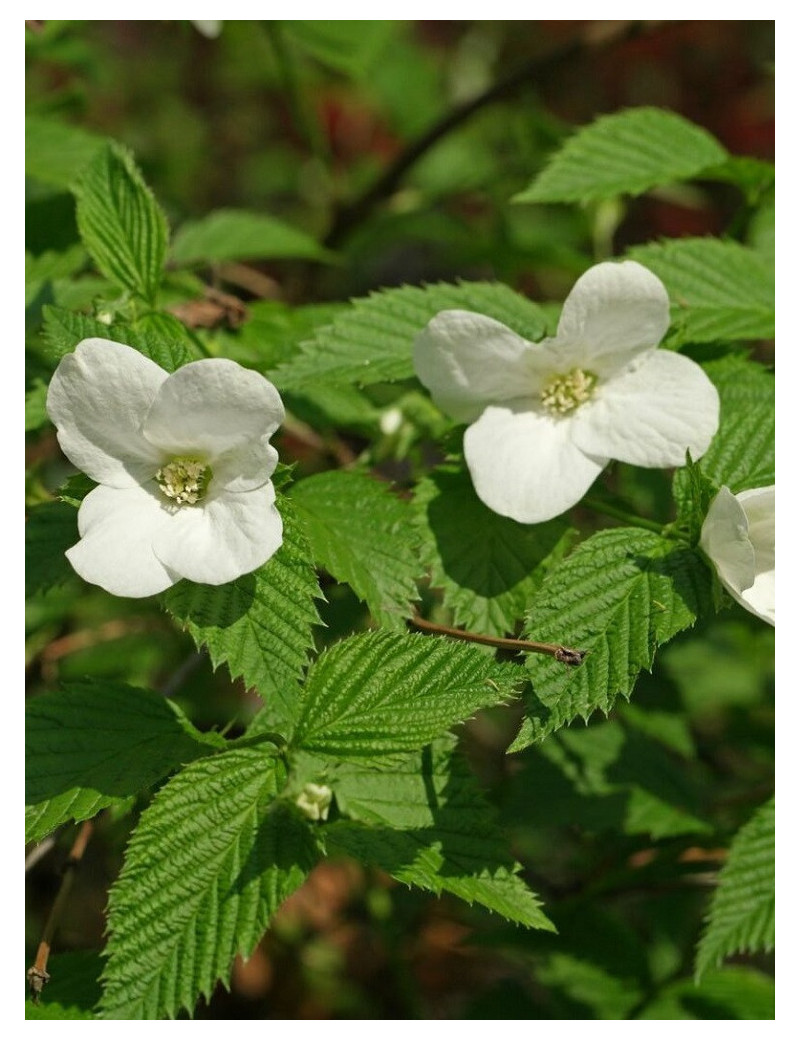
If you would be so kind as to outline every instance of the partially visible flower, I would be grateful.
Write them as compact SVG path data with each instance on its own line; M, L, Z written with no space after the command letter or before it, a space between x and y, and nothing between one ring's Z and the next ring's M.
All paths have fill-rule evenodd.
M221 20L209 20L205 21L192 21L191 23L199 33L207 38L212 39L216 38L221 34L223 23Z
M688 449L696 460L706 451L719 423L719 394L701 368L689 358L657 347L669 325L669 299L661 281L637 262L601 263L588 270L574 286L564 304L556 336L537 343L528 342L501 323L479 314L457 310L439 312L417 338L414 350L415 371L441 409L456 419L469 423L464 438L465 457L477 495L491 510L524 523L543 522L577 504L610 459L648 467L682 466Z
M327 819L333 795L330 787L313 783L307 783L296 800L296 804L309 819L316 821Z
M722 584L735 600L746 609L771 625L775 626L775 485L747 490L735 495L726 487L722 487L711 503L701 531L700 546L712 563Z
M139 598L160 592L183 578L213 585L223 584L262 565L282 544L282 524L271 479L279 455L268 441L285 417L278 391L264 377L224 358L194 361L170 374L134 349L116 342L96 338L83 341L59 362L48 391L47 410L58 431L58 441L69 460L99 484L82 502L78 516L79 542L65 553L80 576L116 595Z

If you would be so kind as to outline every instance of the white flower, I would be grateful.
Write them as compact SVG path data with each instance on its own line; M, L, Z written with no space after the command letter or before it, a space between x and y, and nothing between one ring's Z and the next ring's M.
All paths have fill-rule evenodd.
M669 326L669 300L661 280L635 261L598 263L580 278L565 301L556 336L533 344L492 318L459 310L445 310L432 319L415 342L414 361L417 374L438 405L455 419L470 423L464 437L464 454L477 495L493 511L527 524L549 520L577 503L611 458L646 467L682 466L688 449L695 460L706 451L718 425L719 401L716 389L699 366L685 356L656 348Z
M316 821L327 820L333 795L331 788L326 785L320 785L313 783L307 783L296 800L296 804L309 819Z
M158 593L183 578L214 585L223 584L262 565L282 544L282 525L270 479L279 457L268 441L285 417L278 391L264 377L224 358L194 361L170 374L129 346L102 339L86 339L61 360L53 376L47 396L47 410L58 431L58 440L67 458L99 484L82 502L77 520L81 540L66 553L78 575L118 596L140 597Z
M711 503L701 531L700 546L711 561L723 585L735 600L746 609L771 625L775 626L775 485L747 490L735 495L726 487L722 487Z
M192 21L191 23L199 33L207 38L212 39L216 38L221 34L223 23L221 20L210 20L206 21Z

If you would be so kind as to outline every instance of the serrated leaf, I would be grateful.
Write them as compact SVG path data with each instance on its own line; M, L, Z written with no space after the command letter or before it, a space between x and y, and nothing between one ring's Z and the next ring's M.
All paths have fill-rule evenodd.
M719 485L726 485L734 492L750 488L766 486L775 482L775 376L762 365L739 357L731 356L703 365L720 395L720 426L708 450L698 463L707 477Z
M25 122L25 172L28 177L62 188L69 188L81 172L98 154L108 146L108 139L58 120L38 115L28 115Z
M744 967L728 967L721 970L708 972L699 983L690 979L680 980L667 986L636 1017L643 1020L701 1020L705 1022L725 1020L767 1020L775 1018L775 980L763 973Z
M417 750L455 725L471 717L478 709L509 700L520 673L513 665L500 665L480 649L457 642L416 635L369 633L346 638L323 652L310 668L303 691L293 742L299 749L347 761L380 762L383 756Z
M718 489L717 485L707 477L698 463L691 461L675 472L673 479L673 496L675 500L677 512L677 524L689 542L694 545L698 542L701 530L711 502Z
M508 827L540 829L546 826L578 827L591 833L620 832L627 834L645 834L656 840L683 834L706 833L712 828L701 818L699 793L687 774L687 760L668 752L660 742L610 719L595 725L565 729L522 754L511 780L504 813Z
M293 717L295 709L295 682L304 668L313 645L313 627L321 623L314 600L321 596L308 545L289 502L281 496L280 509L284 523L284 542L276 554L259 569L222 586L199 585L183 580L165 592L165 604L170 613L185 627L199 647L206 646L215 668L225 662L233 679L241 677L248 688L253 688L264 698L278 701L287 720Z
M388 21L358 20L295 21L287 20L280 23L285 29L288 36L315 58L335 70L357 78L365 76L373 67L395 32L394 22Z
M103 978L102 1017L110 1019L156 1019L193 1009L199 996L209 997L218 979L227 982L235 954L249 956L277 908L302 882L316 859L314 839L309 828L287 804L275 799L286 783L283 764L260 747L233 749L191 764L161 788L132 835L121 875L109 894L107 965Z
M84 244L100 271L111 280L153 305L162 278L168 235L166 219L128 152L115 144L104 149L88 165L74 188L77 200L77 223Z
M513 202L586 202L606 199L621 194L637 195L655 186L696 177L708 167L725 162L728 154L721 144L705 130L673 112L656 108L644 107L630 109L601 117L569 138L528 188L514 197Z
M338 581L347 583L359 597L366 602L375 620L386 627L405 631L404 621L412 613L411 602L419 598L414 579L420 569L415 541L409 536L410 517L408 505L391 492L385 485L363 473L332 471L310 477L297 483L292 490L292 500L298 510L315 559Z
M61 583L74 573L64 552L78 541L77 513L74 507L63 502L47 502L32 508L27 516L25 532L25 589L27 597Z
M719 966L724 958L739 953L752 953L773 950L775 942L775 803L773 798L758 810L749 822L742 827L733 840L728 858L720 873L718 887L713 895L705 930L697 949L695 976L700 980L710 968Z
M673 323L677 326L673 343L770 338L775 336L774 274L770 266L758 252L735 242L709 238L685 238L633 247L628 252L628 257L644 265L663 281L670 295Z
M110 325L83 314L77 314L58 307L46 306L44 310L44 336L53 357L59 359L74 350L78 343L87 338L102 338L126 344L138 350L166 370L170 372L195 359L196 355L184 329L176 320L164 315L154 315L151 320L143 316L137 328L120 323Z
M523 617L547 571L559 561L573 539L574 533L562 519L535 525L523 525L493 512L479 500L464 467L442 466L417 486L414 502L417 524L422 537L422 558L431 568L432 585L443 589L445 605L452 610L456 624L478 632L500 635L514 631L516 622Z
M601 531L585 541L546 577L526 626L526 638L561 644L589 651L581 666L568 668L553 659L531 653L526 662L534 690L524 695L527 716L510 750L520 750L578 717L586 719L596 710L609 711L618 695L629 697L640 669L651 667L656 648L693 623L700 614L712 612L711 574L699 555L687 547L642 529L618 528Z
M185 223L176 234L171 249L171 259L178 265L252 259L303 259L332 262L336 255L320 245L308 234L269 215L244 210L220 209L199 220Z
M449 892L470 903L476 902L514 922L536 928L553 929L534 895L518 875L521 868L508 851L508 844L478 783L454 748L453 739L445 738L384 772L351 766L340 767L332 782L338 804L359 823L337 823L325 829L329 851L340 851L381 868L399 880L436 893Z
M474 282L455 285L440 283L422 288L408 286L380 291L352 302L352 306L330 325L319 330L312 339L301 345L301 353L273 373L278 389L302 389L322 382L367 384L409 378L414 375L412 352L414 339L431 318L444 309L472 310L495 318L530 340L541 339L547 327L545 315L536 304L501 284Z
M88 819L107 806L115 805L153 785L179 766L213 750L225 741L215 734L203 735L194 728L176 706L156 692L104 681L84 681L29 700L26 706L26 841L37 841L66 821Z

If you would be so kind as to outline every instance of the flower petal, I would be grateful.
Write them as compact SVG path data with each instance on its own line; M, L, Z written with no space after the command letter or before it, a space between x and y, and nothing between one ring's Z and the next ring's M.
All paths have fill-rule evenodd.
M180 508L169 528L159 531L154 541L154 548L159 558L168 569L194 582L221 585L258 568L274 554L282 543L282 520L275 506L275 490L271 482L253 491L234 494L224 491L209 494L201 505Z
M47 397L47 410L58 431L58 439L64 453L75 466L100 483L119 488L132 486L152 478L163 457L142 435L141 426L159 389L167 379L167 372L131 347L108 340L94 338L81 341L73 352L62 358L52 378Z
M743 605L770 624L775 625L775 485L747 490L737 494L736 498L745 511L748 524L748 535L754 550L756 575L753 585L742 592Z
M670 320L669 299L663 283L645 267L633 261L599 263L587 270L574 285L563 306L556 339L560 349L568 353L570 363L574 362L575 346L582 346L580 360L584 366L599 375L608 375L643 351L658 345L669 327Z
M253 490L264 485L272 475L278 462L278 454L275 448L270 445L268 436L231 449L216 459L213 468L213 478L215 486L230 492L244 492Z
M115 595L136 598L153 595L173 585L181 577L167 568L155 555L152 544L155 533L169 526L173 517L152 482L147 486L135 486L127 488L97 487L82 502L77 519L82 540L65 552L72 566L83 579Z
M144 422L144 434L152 444L172 455L195 453L203 455L213 464L219 456L245 443L269 438L283 421L285 416L283 405L275 386L258 373L247 369L228 359L214 358L191 362L170 375L161 387Z
M436 404L445 412L460 421L469 421L478 417L486 406L525 396L529 386L532 398L537 394L543 369L537 348L501 323L480 314L459 310L444 310L434 317L417 337L414 346L414 365L418 377L431 393Z
M575 442L583 451L646 467L679 466L684 464L687 449L696 460L707 450L719 424L719 398L715 387L697 364L686 357L664 350L651 350L627 369L599 385L594 399L578 408L573 417L573 435Z
M523 402L503 407L488 407L478 421L468 428L464 437L465 456L476 492L481 500L493 511L523 523L537 523L551 519L576 504L605 466L607 459L585 454L572 442L569 419L556 419L527 410Z

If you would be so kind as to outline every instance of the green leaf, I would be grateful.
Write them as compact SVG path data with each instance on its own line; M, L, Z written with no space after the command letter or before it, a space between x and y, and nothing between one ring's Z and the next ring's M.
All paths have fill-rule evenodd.
M725 1020L766 1020L775 1018L775 980L762 973L745 967L729 967L721 970L708 972L699 983L690 979L680 980L666 987L636 1016L643 1020L702 1020L706 1022Z
M46 409L47 386L41 379L36 379L32 387L26 391L25 400L25 433L38 430L49 421Z
M67 549L76 544L79 539L76 508L63 502L47 502L32 508L28 515L25 532L25 588L27 597L61 583L74 573L65 553Z
M520 674L515 666L498 664L482 650L457 642L417 635L370 633L347 638L323 652L310 668L302 694L299 716L293 739L294 746L310 752L350 761L381 762L383 756L417 750L451 727L471 717L479 708L508 701Z
M126 344L138 350L166 370L170 372L195 359L196 355L185 330L176 320L167 315L155 315L141 318L137 328L121 323L110 325L83 314L76 314L58 307L46 306L44 310L44 335L53 357L59 359L74 350L78 343L87 338L101 338Z
M621 832L625 834L645 834L656 840L683 834L706 833L712 828L700 817L700 801L696 785L689 780L687 759L668 752L658 741L610 719L594 725L565 729L519 757L505 804L506 825L512 829L570 825L592 833Z
M419 571L417 548L409 533L409 506L382 483L362 473L333 471L312 476L299 482L292 490L292 499L304 524L314 558L338 581L348 583L359 597L367 603L374 618L383 626L404 631L406 618L411 614L411 602L419 597L413 578Z
M26 706L26 841L37 841L68 820L81 821L148 788L180 766L225 743L215 734L203 735L192 726L176 706L157 693L123 684L87 680L29 700Z
M227 982L235 955L249 956L281 903L301 884L316 859L315 844L309 828L287 804L275 799L285 785L285 772L280 760L270 756L264 746L235 749L191 764L161 788L131 837L121 875L109 894L108 945L101 1013L105 1019L155 1019L174 1016L182 1009L193 1010L199 996L209 997L218 979Z
M768 262L756 251L735 242L708 238L685 238L633 247L628 252L628 257L643 264L663 281L671 298L673 323L677 326L674 342L711 342L719 340L774 338L774 274Z
M477 903L517 923L534 928L553 930L537 899L518 874L521 868L508 851L508 844L477 782L453 747L452 739L443 739L387 771L372 771L352 766L340 768L332 782L339 805L362 823L339 822L325 829L328 853L343 853L384 870L400 881L440 895L446 891L470 903Z
M762 365L735 355L705 364L704 368L719 392L721 405L719 428L708 450L699 462L701 470L718 485L726 485L734 492L750 488L765 486L775 483L775 376Z
M718 887L713 895L705 931L698 946L695 971L697 980L702 978L709 969L720 965L724 958L739 953L752 953L773 950L775 943L775 803L773 798L760 808L746 825L742 827L733 840L728 858L720 873Z
M644 106L602 116L570 137L528 188L512 198L516 202L586 202L602 200L621 194L638 195L656 186L697 177L708 167L725 162L728 153L717 140L706 131L673 112Z
M691 461L675 472L673 479L673 496L676 502L677 516L676 525L692 545L699 541L701 530L711 502L719 487L706 476L699 464Z
M60 188L70 188L78 176L93 159L108 146L108 139L58 120L38 115L28 115L25 122L25 175Z
M308 234L268 215L244 210L222 209L213 212L200 220L187 222L176 233L171 250L171 259L179 265L237 260L268 259L298 259L328 261L335 260L335 255L320 245Z
M117 146L109 146L97 155L83 173L74 190L77 198L77 221L82 240L102 274L153 305L162 278L168 235L166 219L128 152Z
M524 696L527 716L510 750L520 750L580 716L586 720L597 708L608 713L618 695L629 697L640 669L651 667L656 648L693 623L700 614L712 612L711 574L699 555L689 548L650 532L631 528L617 528L600 531L585 541L547 576L528 620L525 637L589 651L581 666L569 668L543 655L529 654L527 664L534 690Z
M25 1019L69 1020L74 1019L96 1019L94 1008L102 994L99 979L102 963L99 952L78 952L53 954L48 958L47 970L50 977L41 994L40 1001L36 1004L30 999L26 1000Z
M417 523L423 539L422 558L432 571L432 585L443 589L445 606L452 610L456 624L475 631L498 635L514 631L516 622L526 613L547 571L561 559L575 535L562 519L535 525L523 525L493 512L479 500L464 466L442 466L418 484L414 502Z
M365 77L375 65L395 32L395 23L388 21L360 20L293 21L289 20L280 23L290 38L315 58L332 69L357 78Z
M535 969L535 976L538 983L546 988L563 994L569 999L573 1015L578 1018L605 1020L626 1020L640 1000L641 992L631 977L620 978L606 969L572 954L557 952L546 958L545 963ZM589 1009L593 1014L586 1014Z
M314 600L321 596L306 539L300 529L293 509L285 497L280 498L280 509L284 522L284 541L278 552L259 569L222 586L196 584L183 580L165 592L165 604L170 613L188 630L198 647L207 646L214 668L225 662L233 679L241 677L248 688L255 688L262 697L279 700L288 720L294 713L295 681L302 672L313 644L313 626L321 624Z
M536 304L501 284L474 282L455 285L440 283L422 288L408 286L376 292L365 298L354 300L351 307L330 325L319 330L312 339L301 345L301 353L273 373L278 389L302 389L322 382L368 384L409 378L414 375L412 352L414 340L431 318L444 309L460 309L476 311L499 320L527 339L536 340L544 336L547 325L544 313Z

